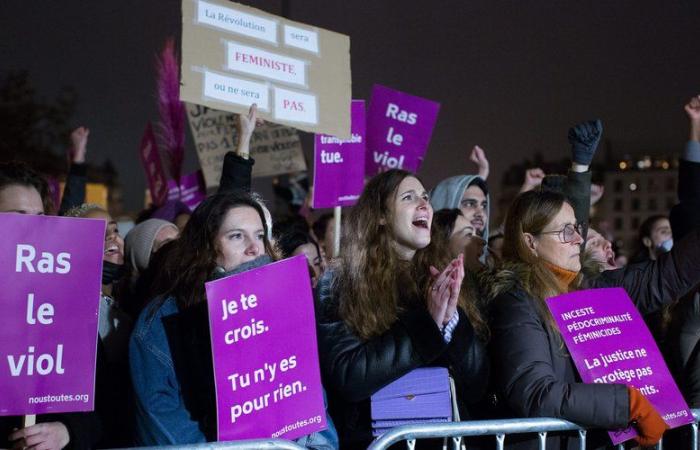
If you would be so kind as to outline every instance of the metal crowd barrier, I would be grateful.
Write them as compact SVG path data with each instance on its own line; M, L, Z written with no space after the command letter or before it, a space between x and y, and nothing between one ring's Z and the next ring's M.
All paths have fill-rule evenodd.
M406 425L394 428L374 440L367 450L382 450L387 449L392 445L406 440L407 450L415 450L416 439L433 438L445 438L450 440L454 449L460 449L462 437L495 436L497 450L504 450L506 434L538 433L539 449L544 450L546 446L547 433L552 432L577 431L580 438L580 450L586 450L586 429L566 420L547 418L527 418L525 419L506 419L428 424ZM700 409L691 410L695 421L687 426L692 427L691 434L691 450L698 450L698 423L700 419ZM657 450L663 450L663 441L656 445ZM624 450L624 444L619 444L617 450Z
M280 439L259 439L255 440L247 440L224 442L211 442L196 444L146 447L137 447L130 450L214 450L298 450L305 450L305 448L291 441Z

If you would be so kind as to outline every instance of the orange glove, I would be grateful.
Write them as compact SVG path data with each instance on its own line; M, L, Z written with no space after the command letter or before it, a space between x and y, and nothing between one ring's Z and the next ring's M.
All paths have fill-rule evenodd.
M634 387L628 386L629 401L630 409L630 422L636 422L635 427L639 434L634 440L643 447L652 446L658 443L665 431L669 428L650 402Z

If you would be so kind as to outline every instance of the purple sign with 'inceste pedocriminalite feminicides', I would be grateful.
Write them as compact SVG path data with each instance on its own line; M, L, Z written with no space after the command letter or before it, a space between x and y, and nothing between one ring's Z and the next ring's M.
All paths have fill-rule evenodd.
M584 383L614 383L634 386L650 401L668 425L673 428L694 422L692 414L670 373L656 344L640 314L623 288L605 288L578 291L547 299L547 304L561 332L565 343ZM622 430L614 430L609 433L614 445L635 437L637 433L632 427Z

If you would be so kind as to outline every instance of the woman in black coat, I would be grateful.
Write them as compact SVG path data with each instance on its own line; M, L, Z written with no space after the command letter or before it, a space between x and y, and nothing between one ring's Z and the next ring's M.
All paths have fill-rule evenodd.
M390 170L374 177L367 185L357 204L353 209L343 230L342 255L335 268L324 277L319 285L320 306L323 311L319 326L320 356L324 382L330 397L330 410L339 432L341 448L366 448L371 439L370 397L383 387L418 367L433 366L448 367L457 384L458 398L477 400L484 392L488 369L482 346L464 312L460 286L464 273L462 256L449 262L448 250L431 245L431 222L433 213L426 190L416 176L401 170Z
M486 283L491 291L491 353L499 393L511 416L530 417L556 417L572 421L586 427L618 430L634 422L640 435L639 441L647 446L658 440L666 427L659 415L637 390L620 384L585 384L581 381L544 300L577 288L623 286L642 313L650 312L686 293L700 278L700 241L697 230L693 232L670 253L653 262L605 272L594 280L582 280L580 274L580 226L576 224L573 209L560 193L531 191L518 196L509 210L505 229L504 264ZM548 438L548 448L578 448L577 438L561 435ZM518 448L537 448L536 438L520 441Z

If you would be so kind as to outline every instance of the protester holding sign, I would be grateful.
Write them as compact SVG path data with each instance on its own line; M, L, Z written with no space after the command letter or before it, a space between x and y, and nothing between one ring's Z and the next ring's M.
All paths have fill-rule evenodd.
M487 282L493 297L491 316L492 348L499 392L510 411L507 415L559 417L589 427L616 429L635 424L641 445L649 445L658 441L666 428L666 424L639 391L621 384L582 384L571 359L563 350L563 342L543 300L582 287L624 287L642 313L648 313L683 295L700 281L700 230L694 230L668 254L649 264L605 272L594 280L582 280L580 259L581 227L577 225L574 210L562 194L549 191L531 191L519 195L509 209L505 225L503 253L504 263ZM547 439L555 445L577 446L576 439L560 436ZM519 448L537 448L537 439L526 439Z
M141 313L131 339L130 350L131 373L136 396L136 441L142 445L186 444L217 440L216 404L205 282L226 275L265 264L278 257L268 239L263 210L249 194L240 192L213 195L201 203L193 213L180 238L174 242L168 258L156 282L159 297ZM334 448L334 430L312 434L313 438L305 441L310 448Z
M36 417L36 425L23 427L21 417L0 417L0 446L6 448L15 445L26 447L32 445L41 445L51 450L64 448L68 446L73 449L89 449L94 447L100 438L101 426L97 414L90 412L81 413L43 414ZM0 213L13 213L41 215L52 208L51 198L47 182L37 173L22 163L9 162L11 163L0 163Z
M339 430L342 446L349 448L363 448L371 439L370 397L383 387L420 366L448 366L457 384L458 400L463 404L481 398L488 371L483 349L466 314L460 288L464 274L462 257L450 260L446 249L432 245L430 231L433 212L425 189L420 181L409 172L395 169L381 173L370 180L350 214L343 232L343 252L334 270L322 279L318 289L323 312L319 329L320 353L322 369L331 399L331 410ZM469 412L462 407L462 418L469 418Z

